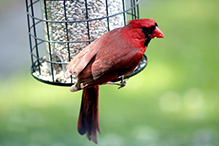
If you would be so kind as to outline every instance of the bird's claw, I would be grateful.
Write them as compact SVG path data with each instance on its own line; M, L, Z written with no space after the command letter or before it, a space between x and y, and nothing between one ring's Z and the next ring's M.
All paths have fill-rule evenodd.
M118 89L122 88L122 87L126 86L126 80L122 80L120 84L120 87Z
M124 76L123 75L120 83L118 83L110 81L107 82L107 84L119 85L121 87L117 88L119 89L125 86L126 84L126 80L124 80Z

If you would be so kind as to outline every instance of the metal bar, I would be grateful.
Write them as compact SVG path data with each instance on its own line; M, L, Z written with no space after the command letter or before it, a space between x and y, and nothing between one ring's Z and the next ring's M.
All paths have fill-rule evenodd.
M67 21L68 20L66 14L66 0L64 0L64 12L65 20ZM68 25L66 21L65 23L66 33L67 37L67 41L69 42L68 30ZM69 63L71 59L70 56L70 52L69 43L68 44L67 42L67 47L68 53ZM71 83L73 83L73 80L71 76ZM63 69L63 68L62 67L62 69Z
M41 0L35 0L37 1L30 3L33 5L40 1ZM27 7L30 8L32 6L30 5Z
M49 55L51 62L52 60L52 55L51 50L51 46L49 41L50 41L49 29L48 22L46 22L47 34L48 43L49 51ZM45 17L46 21L48 19L47 12L46 0L44 0L44 5ZM54 81L54 75L52 63L50 64L52 77L53 83Z
M36 37L30 33L29 33L33 38L39 40L43 42L57 43L78 43L87 42L91 42L95 40L93 39L94 40L89 40L75 41L64 41L66 42L60 41L52 41L46 40L39 38Z
M135 20L136 18L136 7L132 8L135 10L133 10L134 14L133 12L134 16L133 14ZM135 0L133 0L133 5L135 5Z
M139 10L139 6L138 1L140 0L137 0L136 4L137 2L137 7L136 5L137 9L137 15L138 19L140 19Z
M127 13L123 13L124 21L124 25L127 25L127 21L126 14ZM126 6L125 0L122 0L123 6L123 11L125 12L125 4Z
M65 26L66 32L67 42L68 42L67 44L68 56L70 62L70 54L69 41L68 28L68 24L69 23L65 22ZM64 12L65 20L67 21L68 20L66 14L66 6L65 2L67 1L64 0Z
M132 15L133 15L132 13L128 12L127 13L127 14ZM138 16L136 16L136 17L137 17ZM134 16L135 16L135 15L134 15Z
M28 28L29 38L30 52L32 55L33 50L32 52L32 42L30 32L31 31L30 28L30 21L29 16L27 13L27 18ZM28 0L26 0L26 12L30 11L28 9ZM33 64L33 56L31 55L31 64Z
M33 51L36 47L36 45L33 46L31 45L32 46L31 51L32 53ZM37 45L39 45L43 43L42 40L40 43L39 41Z
M88 11L87 0L85 0L85 3L86 15L87 28L88 36L88 40L90 40L90 34L89 27L89 23L88 18L89 20ZM90 41L89 44L91 43Z
M107 27L108 31L110 31L109 20L109 16L108 18L109 13L108 8L108 2L109 1L105 0L106 6L106 10L107 22Z
M35 38L36 52L38 64L40 64L39 59L39 55L37 41ZM32 20L33 26L34 36L37 37L35 24L35 20L33 17ZM32 2L33 4L32 0L30 0L31 4L31 10L32 16L34 16L34 12ZM39 73L41 76L41 69L39 66Z
M38 59L44 62L46 62L52 64L56 64L67 65L69 63L65 62L55 62L43 59L43 57L42 57ZM34 54L30 54L34 56L33 57L37 58L38 57Z
M131 10L132 17L132 21L134 19L133 14L133 7ZM133 5L133 4L132 0L130 0L131 8Z

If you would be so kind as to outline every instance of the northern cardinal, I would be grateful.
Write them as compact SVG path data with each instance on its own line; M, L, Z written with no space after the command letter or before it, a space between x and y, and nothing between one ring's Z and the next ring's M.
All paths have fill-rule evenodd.
M97 136L96 131L100 132L99 118L98 107L98 95L99 85L104 84L116 84L122 87L127 83L123 79L124 76L132 72L140 62L143 55L147 48L148 44L152 38L163 38L164 36L157 24L153 19L138 19L136 20L131 20L126 26L112 30L102 36L83 49L83 50L72 59L67 66L67 70L65 73L66 78L70 77L70 75L77 80L75 84L71 86L70 91L74 92L83 89L83 92L81 106L78 122L78 132L82 135L86 134L87 138L97 144ZM111 82L118 78L119 76L123 77L121 83L117 83Z

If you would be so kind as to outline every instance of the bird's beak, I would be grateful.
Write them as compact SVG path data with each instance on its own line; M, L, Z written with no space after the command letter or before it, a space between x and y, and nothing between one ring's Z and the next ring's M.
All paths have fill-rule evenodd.
M164 35L160 29L156 26L154 31L153 31L151 36L149 37L152 38L164 38Z

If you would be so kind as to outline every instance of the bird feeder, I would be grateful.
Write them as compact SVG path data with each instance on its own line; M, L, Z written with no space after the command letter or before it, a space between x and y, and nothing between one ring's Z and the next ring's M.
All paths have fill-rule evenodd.
M139 0L26 0L26 5L28 28L30 49L31 61L31 73L33 77L42 82L55 85L68 86L72 85L74 83L73 78L67 79L64 78L64 73L66 70L66 66L70 60L76 56L79 52L93 41L109 31L119 27L122 27L126 25L128 21L135 19L139 19ZM133 72L124 77L128 78L138 73L146 67L147 63L147 57L144 55L140 63ZM116 81L120 80L119 77Z

